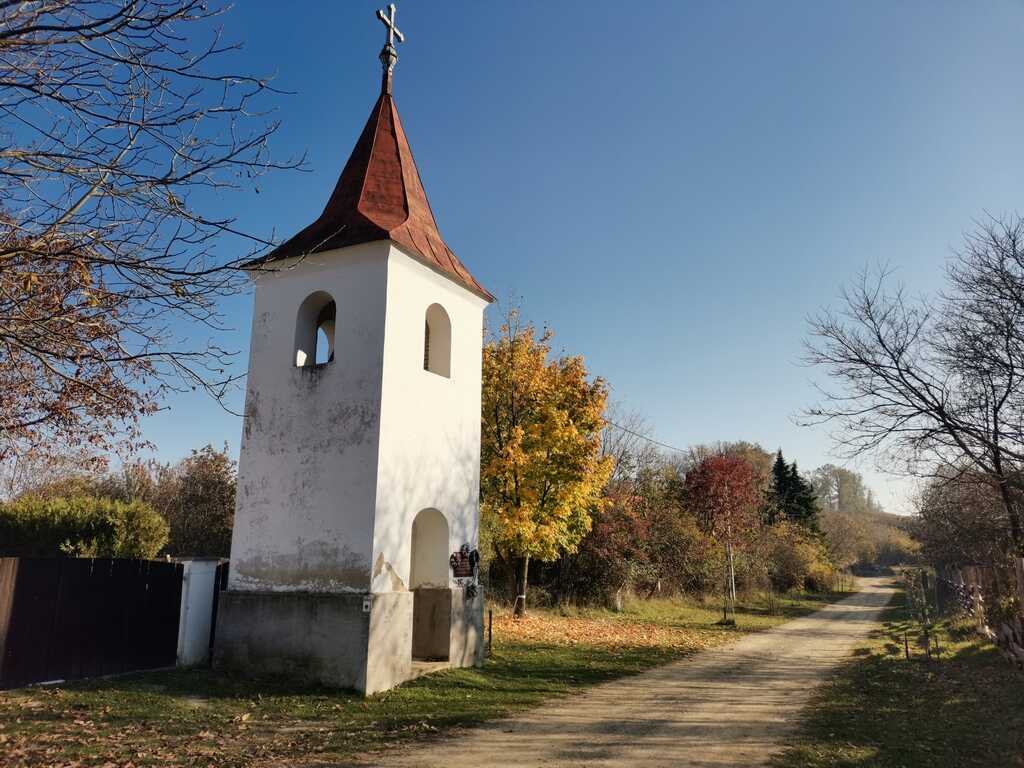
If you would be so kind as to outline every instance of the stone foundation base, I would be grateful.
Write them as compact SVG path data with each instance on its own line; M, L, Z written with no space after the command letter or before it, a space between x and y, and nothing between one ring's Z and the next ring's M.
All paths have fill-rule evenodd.
M465 588L456 587L451 590L451 620L449 658L450 666L455 667L482 666L485 658L484 609L485 598L482 587L477 587L475 596L467 599Z
M483 663L484 642L482 589L469 599L463 587L448 589L424 589L411 592L326 594L229 591L220 594L214 655L214 667L249 676L281 675L300 681L356 690L367 695L388 689L413 677L412 660L417 653L419 658L447 659L449 666L471 666Z

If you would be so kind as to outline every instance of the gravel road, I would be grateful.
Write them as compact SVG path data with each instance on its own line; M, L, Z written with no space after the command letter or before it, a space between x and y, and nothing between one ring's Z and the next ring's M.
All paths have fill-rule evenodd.
M603 766L621 768L665 766L732 767L762 766L771 754L783 748L814 688L871 628L893 592L888 579L860 579L860 592L815 613L639 675L595 687L582 694L552 702L519 715L449 735L434 742L365 758L357 765L436 768L464 765L525 768L539 766Z

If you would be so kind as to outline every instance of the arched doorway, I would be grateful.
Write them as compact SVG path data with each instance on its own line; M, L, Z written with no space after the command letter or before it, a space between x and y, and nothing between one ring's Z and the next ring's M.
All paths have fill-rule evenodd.
M451 616L451 592L448 581L449 535L447 521L442 513L435 509L424 509L417 514L412 525L410 568L410 589L414 592L413 611L412 656L416 660L445 660L449 658Z

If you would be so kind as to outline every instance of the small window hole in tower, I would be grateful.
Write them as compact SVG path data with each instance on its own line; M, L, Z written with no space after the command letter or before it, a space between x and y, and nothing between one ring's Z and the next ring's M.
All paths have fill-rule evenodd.
M336 304L329 294L318 290L306 298L300 307L296 324L294 366L299 367L312 367L326 365L333 362L335 353Z
M423 366L425 370L447 378L451 377L451 324L448 314L441 305L435 303L428 308L425 315Z

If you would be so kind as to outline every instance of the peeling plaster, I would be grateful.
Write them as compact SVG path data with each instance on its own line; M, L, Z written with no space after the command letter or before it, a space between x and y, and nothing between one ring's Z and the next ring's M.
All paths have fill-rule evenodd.
M260 411L259 410L259 393L255 388L250 388L247 392L245 410L245 417L243 421L243 437L247 439L251 437L254 426L258 425Z
M407 591L407 587L393 567L391 563L386 561L382 552L378 556L374 567L373 576L375 580L385 571L390 579L391 591L398 592L403 591Z

